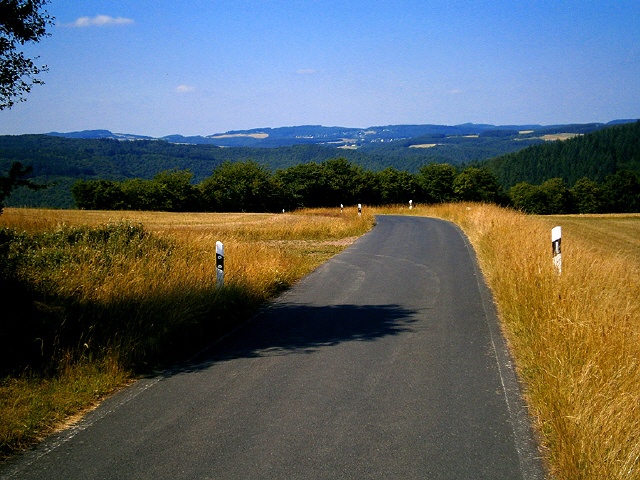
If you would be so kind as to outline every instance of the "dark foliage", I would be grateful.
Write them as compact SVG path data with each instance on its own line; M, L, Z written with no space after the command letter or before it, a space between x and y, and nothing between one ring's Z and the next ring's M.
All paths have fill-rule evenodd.
M568 187L562 178L550 179L538 185L522 182L518 183L509 190L510 199L514 208L533 214L594 213L625 213L640 212L640 176L634 172L626 170L622 170L608 176L604 182L599 183L585 177L578 180L572 188Z
M503 190L524 183L514 190L511 200L520 209L535 212L573 212L638 211L634 178L623 172L640 173L640 122L609 126L599 124L549 127L522 131L506 128L484 128L481 135L450 135L438 131L410 139L363 145L357 150L341 149L320 145L296 145L277 148L222 148L211 145L180 145L158 140L119 141L112 138L73 139L42 135L0 136L0 169L9 169L14 161L30 167L40 176L32 178L54 184L43 192L13 191L8 206L32 206L131 209L178 211L198 210L277 211L297 208L359 203L373 204L473 200L508 203ZM542 132L555 133L593 132L565 141L546 142L486 161L476 161L500 148L543 142L539 137ZM570 191L551 203L549 196L552 189ZM425 126L415 126L415 132L425 132ZM308 126L311 133L320 127ZM329 129L326 135L340 133ZM389 127L389 135L398 134ZM401 130L412 131L409 125Z
M14 162L10 168L7 176L0 176L0 214L2 214L4 207L4 203L6 199L11 193L15 189L22 186L36 191L46 187L47 186L34 183L27 178L32 174L32 166L24 167L18 162Z
M640 174L640 121L606 128L588 134L563 141L556 141L529 147L518 152L481 162L497 176L502 185L510 187L520 182L541 183L551 178L561 178L570 185L584 177L597 182L603 182L607 176L622 170L627 170Z
M343 158L337 158L318 163L313 162L282 169L273 174L255 162L225 162L199 184L188 184L189 173L177 171L163 172L151 180L126 180L121 182L104 180L83 180L76 183L72 189L78 208L89 209L134 209L176 211L215 211L232 212L245 211L260 212L290 210L299 208L332 207L362 203L377 205L396 203L406 204L410 201L435 203L459 200L506 203L505 195L493 174L485 168L468 167L460 171L447 164L435 164L423 168L418 175L390 168L377 172L367 171Z
M0 5L0 110L11 107L17 102L25 101L24 94L29 93L32 85L44 83L36 76L47 70L47 66L37 66L33 59L28 58L18 49L26 43L37 43L47 34L46 29L53 23L53 19L43 10L46 0L1 0Z

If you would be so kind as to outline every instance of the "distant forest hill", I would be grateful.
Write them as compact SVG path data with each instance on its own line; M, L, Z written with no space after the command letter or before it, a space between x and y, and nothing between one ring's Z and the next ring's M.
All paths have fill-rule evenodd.
M71 187L78 180L104 180L150 179L161 172L171 170L189 170L193 175L193 183L199 183L225 162L255 161L272 172L311 162L320 163L331 159L342 158L367 170L378 171L390 168L415 174L427 164L445 163L461 167L485 162L506 188L520 181L539 182L558 176L570 182L587 175L598 181L616 169L625 168L640 172L638 165L638 124L630 120L619 120L605 124L599 123L546 126L530 125L504 126L465 124L456 126L410 125L371 127L364 129L312 126L272 128L228 132L204 137L171 136L160 139L130 134L117 134L104 130L36 135L0 136L0 176L4 175L15 161L33 168L32 182L51 184L50 188L37 191L18 189L8 197L7 206L21 206L67 208L75 207ZM575 156L558 163L554 160L541 160L547 150L554 159L565 145L579 145L585 161L577 160ZM624 148L618 146L618 128L625 132ZM521 151L524 155L521 167L517 156ZM603 142L613 142L614 146L602 146ZM594 134L598 140L589 143Z
M108 130L90 130L66 133L52 132L47 135L70 138L133 140L162 140L173 143L186 144L211 145L223 147L248 147L271 148L296 145L324 145L332 147L347 147L356 148L368 146L375 147L394 142L412 142L413 138L419 143L419 137L443 139L449 137L457 138L464 137L471 138L481 135L485 137L500 137L519 141L534 139L546 134L569 133L583 134L618 123L628 123L634 120L616 120L606 124L598 123L559 125L505 125L501 126L467 123L453 126L428 124L416 125L397 125L375 126L365 128L333 127L310 125L230 131L204 136L185 136L177 134L156 138L134 134L113 133Z
M528 147L517 152L496 157L479 163L493 172L503 187L508 188L522 182L533 184L540 184L551 178L560 178L571 186L584 177L596 182L602 182L610 175L625 170L640 174L640 121L635 122L603 129L562 141L552 142Z

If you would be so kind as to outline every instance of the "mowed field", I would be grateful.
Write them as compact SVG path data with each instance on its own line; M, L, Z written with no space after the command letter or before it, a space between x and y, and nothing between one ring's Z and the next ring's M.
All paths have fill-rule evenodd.
M570 246L571 239L577 238L590 243L607 252L628 258L630 266L638 267L640 260L640 214L611 214L607 215L561 215L543 216L539 218L551 226L559 225L563 227L563 236L567 235L567 242Z

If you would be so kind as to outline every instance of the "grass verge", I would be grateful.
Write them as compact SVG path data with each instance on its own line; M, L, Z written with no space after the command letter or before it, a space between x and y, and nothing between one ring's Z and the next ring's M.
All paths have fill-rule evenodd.
M476 250L482 270L494 294L504 332L516 361L517 369L525 387L526 398L542 440L545 455L554 478L565 480L624 480L640 478L640 215L534 217L488 205L458 204L416 208L411 213L437 217L452 221L463 229ZM557 274L551 259L551 227L562 225L562 275ZM398 213L398 209L387 209L389 213Z
M72 416L94 405L97 401L137 375L178 361L249 317L259 305L283 290L372 227L373 217L323 210L285 215L247 214L180 214L137 212L101 212L6 209L0 220L0 294L4 311L0 324L0 453L4 458L32 444ZM219 240L225 244L225 286L217 288L214 244Z

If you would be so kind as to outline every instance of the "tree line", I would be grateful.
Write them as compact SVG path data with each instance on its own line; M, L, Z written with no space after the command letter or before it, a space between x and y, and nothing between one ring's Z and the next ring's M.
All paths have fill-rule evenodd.
M83 209L187 211L238 212L275 212L303 208L332 207L361 203L369 205L405 204L411 200L416 203L438 203L462 201L474 201L512 206L526 212L540 214L567 213L640 212L640 178L632 171L621 171L609 176L602 184L584 177L570 187L561 179L555 178L538 185L522 182L505 191L494 174L487 167L470 166L459 168L446 163L425 165L415 174L389 167L380 171L370 171L339 157L319 163L313 162L297 165L271 173L267 168L254 161L224 162L199 183L194 183L192 173L187 170L169 170L159 173L151 179L103 180L79 180L71 188L77 207Z
M531 214L602 213L625 213L640 212L640 176L631 170L621 170L607 176L603 182L597 182L586 177L580 179L570 188L562 178L553 178L536 185L525 182L520 182L509 189L510 204L515 208Z

